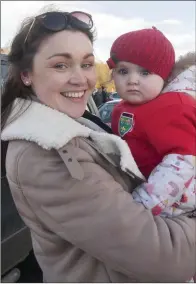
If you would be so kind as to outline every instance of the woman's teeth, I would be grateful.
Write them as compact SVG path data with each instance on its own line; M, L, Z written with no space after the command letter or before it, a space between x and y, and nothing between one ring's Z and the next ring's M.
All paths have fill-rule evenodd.
M83 91L81 92L62 92L61 94L66 97L73 98L81 98L84 94L86 92Z

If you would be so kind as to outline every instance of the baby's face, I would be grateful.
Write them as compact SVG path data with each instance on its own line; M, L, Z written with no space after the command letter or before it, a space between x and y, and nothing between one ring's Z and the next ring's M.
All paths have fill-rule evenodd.
M116 89L121 98L133 104L142 104L147 102L157 97L163 89L164 81L160 76L149 72L149 71L137 65L133 64L129 62L119 62L113 72L113 78L115 83Z

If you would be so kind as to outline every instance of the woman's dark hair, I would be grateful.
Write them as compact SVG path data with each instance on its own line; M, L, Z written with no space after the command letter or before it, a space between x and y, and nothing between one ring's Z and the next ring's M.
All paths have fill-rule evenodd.
M29 34L27 41L25 40L32 24L35 18L31 17L24 20L19 31L14 38L11 47L10 52L8 56L9 67L7 79L3 87L1 107L1 129L3 129L5 125L11 111L13 103L16 98L31 99L32 93L32 88L24 85L21 79L21 72L28 71L32 70L33 61L34 57L38 50L43 40L55 33L54 31L49 30L44 27L39 20L35 20L33 27ZM87 35L91 42L93 43L94 39L94 31L92 28L88 29L76 18L72 16L68 13L57 11L51 11L71 16L71 23L64 29L67 30L80 31ZM40 16L38 15L36 18Z

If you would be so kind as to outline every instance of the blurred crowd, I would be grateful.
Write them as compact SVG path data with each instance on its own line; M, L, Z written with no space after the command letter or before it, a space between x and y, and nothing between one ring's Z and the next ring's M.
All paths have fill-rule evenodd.
M92 95L93 95L93 98L95 103L97 107L99 107L103 104L107 102L109 99L109 94L104 86L100 87L102 88L96 89L95 90Z

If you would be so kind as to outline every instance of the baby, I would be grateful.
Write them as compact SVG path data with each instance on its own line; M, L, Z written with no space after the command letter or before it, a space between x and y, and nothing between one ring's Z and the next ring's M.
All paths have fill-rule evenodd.
M128 144L139 169L146 178L146 182L136 188L132 194L134 199L139 202L152 211L153 215L161 215L167 217L172 217L181 214L186 214L191 216L195 213L196 205L195 165L196 147L196 115L195 92L196 88L195 77L196 73L195 54L189 54L181 59L175 65L175 54L174 49L170 41L156 28L135 31L124 34L115 40L112 46L110 54L110 58L107 62L110 69L112 69L112 76L115 83L116 89L122 100L114 109L112 115L112 129L115 134L121 136Z

